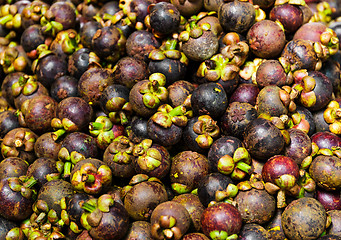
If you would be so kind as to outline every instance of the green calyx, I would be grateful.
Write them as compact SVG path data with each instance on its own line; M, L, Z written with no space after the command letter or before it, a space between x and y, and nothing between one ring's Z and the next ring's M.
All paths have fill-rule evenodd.
M137 162L140 168L146 171L152 171L161 165L162 161L162 156L160 152L157 149L153 148L149 148L146 152L146 154L137 158Z
M184 184L178 183L172 183L171 186L174 191L178 194L182 194L191 192L192 188Z
M220 129L216 121L215 121L208 115L202 115L198 117L198 121L194 123L193 127L193 131L199 136L195 139L198 145L202 148L209 148L212 144L214 140L213 139L213 138L217 138L220 134Z
M56 36L57 34L58 33L63 30L63 25L60 23L56 21L50 20L47 17L43 16L42 16L40 20L40 23L42 27L42 31L46 33L51 35L52 36Z
M229 184L226 188L226 189L219 191L221 190L216 191L215 196L215 201L218 202L225 201L226 199L230 199L234 198L237 194L238 192L238 188L237 186L233 184Z
M106 108L109 112L108 116L111 121L116 124L120 123L123 125L128 123L128 117L133 114L132 113L132 108L130 103L128 102L123 98L119 97L116 97L109 99L106 104Z
M296 183L297 179L293 175L285 174L283 175L282 175L278 178L275 180L275 184L282 189L289 189L293 187Z
M181 105L178 106L174 108L167 104L163 104L165 105L161 105L158 109L158 112L154 114L151 118L155 123L165 128L170 128L173 123L176 125L181 127L186 126L188 120L186 116L185 117L186 111L186 110L185 106Z
M18 192L22 193L20 194L27 199L36 199L37 193L35 189L33 187L38 181L33 178L33 177L22 176L20 177L12 177L7 180L9 186L12 191Z
M22 94L26 96L30 95L37 91L37 90L39 86L37 81L34 76L26 75L22 75L24 76L19 77L18 81L13 84L11 88L12 88L12 93L14 97L18 96L18 95Z
M98 209L99 209L103 212L109 212L110 207L114 204L114 200L111 195L107 194L104 194L100 196L97 201L97 205Z
M237 65L230 63L228 58L221 54L216 54L208 60L205 61L201 63L197 71L197 76L201 77L205 77L208 81L217 81L220 79L224 81L226 81L234 79L237 75L240 69Z
M137 156L141 156L145 154L147 150L151 147L153 143L152 140L148 139L144 139L141 143L135 145L133 149L133 155L137 157Z
M119 136L115 138L112 143L109 147L109 149L108 149L111 154L116 154L120 152L123 152L128 154L132 154L133 152L134 144L130 141L128 137L124 136Z
M252 167L250 166L251 162L251 157L246 149L242 147L239 148L237 148L232 157L228 155L226 155L220 158L217 165L218 171L226 175L229 175L238 174L237 168L238 169L250 175L252 171Z
M236 240L238 239L238 235L237 234L233 234L229 236L227 232L226 231L214 230L209 233L211 239L214 240Z
M150 75L148 83L141 87L140 93L144 94L143 95L143 102L146 107L151 108L157 108L160 104L162 102L166 101L168 98L168 92L166 88L164 87L166 83L166 77L161 73L154 73Z

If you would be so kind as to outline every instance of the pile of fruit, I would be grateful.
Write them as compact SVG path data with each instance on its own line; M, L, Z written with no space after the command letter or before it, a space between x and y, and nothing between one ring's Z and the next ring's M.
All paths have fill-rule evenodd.
M1 85L0 106L0 240L51 240L55 239L88 240L247 240L271 239L276 240L341 239L341 50L341 4L339 0L114 0L2 0L0 4L0 72Z

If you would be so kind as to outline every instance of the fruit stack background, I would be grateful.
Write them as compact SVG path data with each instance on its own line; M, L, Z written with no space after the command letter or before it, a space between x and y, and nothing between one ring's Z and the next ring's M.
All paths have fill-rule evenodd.
M341 4L338 0L116 0L1 0L0 5L0 221L0 240L50 240L54 239L87 240L249 240L270 239L274 240L341 239L341 36Z

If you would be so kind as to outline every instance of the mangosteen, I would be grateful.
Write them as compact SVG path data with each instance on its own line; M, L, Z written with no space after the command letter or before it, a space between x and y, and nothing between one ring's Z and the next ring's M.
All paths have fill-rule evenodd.
M326 227L327 216L324 207L316 199L309 197L305 197L295 200L288 205L283 212L282 217L282 227L285 234L289 239L309 239L318 238L322 234Z
M168 196L165 187L156 178L154 182L152 179L145 181L143 180L148 177L144 175L135 175L132 179L130 185L126 189L126 193L124 197L124 205L130 217L136 220L144 220L146 221L150 219L150 217L156 206L168 200Z
M197 188L198 184L209 172L209 164L207 158L203 155L196 152L188 151L183 151L174 156L171 160L170 176L171 186L174 191L178 194L187 193Z
M183 205L177 202L173 201L167 201L160 204L156 207L152 213L150 220L151 226L151 234L153 238L160 240L167 238L169 239L180 240L184 234L185 235L189 228L191 222L189 213Z

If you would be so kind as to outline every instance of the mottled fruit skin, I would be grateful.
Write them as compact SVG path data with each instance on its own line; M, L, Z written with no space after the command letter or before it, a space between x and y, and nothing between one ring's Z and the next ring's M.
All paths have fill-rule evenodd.
M5 178L12 177L19 177L23 175L25 175L29 165L27 162L22 159L18 157L10 157L3 159L0 163L0 180Z
M124 85L129 88L132 88L136 82L141 81L147 78L148 77L147 64L143 61L133 57L126 56L126 57L121 58L116 64L113 70L114 78L114 82L119 84Z
M92 119L93 111L92 106L86 102L83 98L77 97L69 97L65 99L64 99L58 104L56 112L58 118L61 120L64 118L71 120L77 127L77 130L81 131L87 129L91 119Z
M324 207L327 210L325 211L336 210L341 210L341 196L340 191L336 190L337 191L328 191L322 188L318 187L316 190L315 197Z
M109 209L109 212L103 212L103 215L101 221L98 226L93 226L89 232L92 238L97 240L116 239L122 239L125 235L128 230L129 226L129 218L128 214L123 205L115 201Z
M145 221L134 221L131 225L124 239L125 240L148 240L152 239L152 237L150 231L151 224L149 222Z
M248 223L263 224L269 221L274 215L276 208L276 203L275 198L264 190L260 190L253 188L248 191L239 191L235 199L237 203L237 208L241 214L244 223Z
M267 239L271 239L270 236L269 232L263 227L260 225L252 223L248 224L245 224L242 228L239 234L239 240L250 240Z
M225 32L232 32L243 33L247 31L255 22L256 13L254 7L251 3L247 2L235 1L231 1L233 2L223 4L219 6L218 13L218 18L221 25Z
M259 159L267 159L277 154L280 154L284 147L285 142L282 134L278 128L273 125L270 121L262 118L257 118L249 123L245 130L244 135L244 143L248 151L252 157Z
M325 148L330 149L334 148L341 147L341 138L335 134L332 133L328 131L324 131L326 132L317 132L311 136L311 140L313 144L314 143L321 149Z
M227 94L220 84L214 83L205 83L200 85L192 92L191 101L192 108L195 115L210 115L214 119L216 119L223 115L223 114L227 108L228 104Z
M35 154L38 158L43 157L52 158L50 159L58 160L58 154L61 147L61 141L63 140L59 140L55 141L53 138L53 134L52 132L48 132L43 134L38 137L34 146L34 150Z
M54 209L56 212L59 217L62 210L60 204L59 204L62 198L71 198L75 192L71 183L61 179L56 179L58 180L54 180L46 182L40 189L38 193L37 200L41 200L45 201L50 209Z
M181 49L188 58L194 61L199 61L197 62L203 61L210 58L216 53L217 53L219 47L219 43L217 38L215 34L211 31L203 31L203 33L200 37L196 38L192 38L190 37L188 41L184 42L181 48Z
M293 35L293 40L299 39L310 40L316 42L321 42L320 37L321 34L326 31L327 26L321 22L311 22L303 25L296 31L294 37Z
M126 49L128 56L137 58L138 59L143 60L143 61L148 59L148 55L151 51L160 47L160 43L159 42L154 36L152 33L145 30L137 30L139 31L134 31L127 39L126 45Z
M223 203L218 203L205 209L202 215L201 220L202 231L206 236L210 236L210 232L217 230L226 231L229 236L233 234L238 234L242 226L242 218L240 213L237 208L230 204L222 202Z
M152 29L158 33L163 34L170 34L176 31L178 28L180 24L180 13L179 11L173 4L165 2L160 2L151 7L150 20L150 24Z
M175 223L173 227L169 229L171 229L171 231L174 227L177 234L175 234L173 239L175 240L179 240L188 230L190 226L191 221L189 213L183 205L177 202L173 201L167 201L158 205L154 210L150 218L150 222L152 226L152 237L156 239L164 239L159 237L161 237L165 234L157 232L157 234L153 234L153 228L158 225L161 225L160 231L161 230L166 227L162 227L161 221L162 216L166 216L172 217L175 219Z
M316 85L313 90L316 96L316 101L314 105L310 107L307 107L307 109L313 111L317 111L323 109L332 99L333 87L331 82L327 76L326 76L322 73L318 71L308 71L308 76L312 77L315 79Z
M226 190L226 189L229 184L233 184L233 182L231 178L218 172L214 172L207 175L199 182L198 191L198 196L202 204L206 207L208 206L211 201L215 201L215 195L216 191L221 191Z
M190 234L186 234L182 239L183 240L209 240L209 238L203 234L201 233L188 233Z
M272 21L279 21L283 26L285 30L289 33L294 33L303 23L303 14L299 7L294 6L296 5L290 4L281 4L283 5L278 5L271 9L270 14L269 16Z
M226 155L233 156L233 155L237 148L244 147L242 141L235 137L231 136L222 136L213 143L208 153L208 158L212 172L216 172L217 170L217 165L220 158Z
M262 21L255 23L249 30L247 34L247 39L250 46L250 50L258 57L263 58L274 58L278 56L282 51L286 43L286 38L284 32L278 24L270 20L262 20Z
M99 105L100 98L102 94L102 93L106 87L113 84L114 83L112 71L104 68L90 68L82 74L78 83L78 92L81 97L87 102L92 105L95 106Z
M272 116L278 116L289 113L288 112L288 110L285 106L280 98L280 92L281 88L277 86L273 85L268 85L270 86L266 86L262 89L260 91L257 97L257 108L258 114L263 114L261 113L269 114Z
M191 225L189 231L189 232L196 231L200 232L201 230L200 220L202 214L205 209L198 196L192 193L186 193L175 196L172 200L172 201L178 202L184 206L188 212L191 218Z
M82 132L75 132L67 135L64 139L62 143L61 148L65 147L69 152L70 153L74 151L75 151L81 154L86 158L93 158L97 157L98 153L98 149L95 138L89 135Z
M318 61L318 58L314 50L314 49L313 45L309 41L301 39L295 39L297 40L292 40L287 43L284 48L282 52L281 56L287 58L292 66L291 68L295 70L304 69L310 70L314 70Z
M9 231L13 228L18 227L18 224L16 222L12 221L9 220L1 216L0 217L0 239L5 239L8 233L8 231Z
M57 102L52 98L48 96L42 95L34 98L29 101L27 111L26 109L25 117L25 121L27 125L28 129L29 128L38 134L41 134L46 132L52 130L51 124L51 120L56 116Z
M207 158L203 155L197 153L197 152L188 151L184 151L179 153L173 157L171 162L170 177L171 183L178 183L187 186L189 192L194 189L197 188L199 181L205 176L209 173L209 164Z
M258 86L263 87L271 85L282 86L286 84L286 79L287 77L284 69L280 62L277 60L270 59L272 60L267 60L260 64L260 65L257 70L256 75L256 81Z
M231 102L229 103L235 102L248 103L254 106L256 104L256 100L260 90L259 89L257 85L250 83L241 83L243 84L239 84L238 86L232 94L229 100Z
M313 161L310 166L309 171L310 174L317 184L319 186L327 190L333 190L340 189L341 185L341 159L335 156L330 156L318 155Z
M27 218L32 214L33 210L32 211L32 206L34 202L34 198L26 198L22 196L20 191L13 191L10 187L9 183L8 178L5 178L0 181L0 203L1 201L0 210L0 215L4 217L9 220L16 221L21 221Z
M246 127L251 121L257 118L257 111L254 106L248 103L234 102L229 104L229 106L227 110L224 114L221 119L221 128L224 134L229 135L231 135L240 138L238 139L242 139L243 134Z
M331 218L332 223L328 229L327 230L327 234L329 234L336 235L340 237L341 227L341 211L337 210L329 210L331 211L327 211L327 213Z
M133 187L126 195L124 199L124 206L128 212L129 216L135 220L140 220L148 221L153 211L159 204L168 200L166 189L162 185L156 182L145 181L147 182L142 182L133 186Z
M299 199L292 202L287 206L282 215L282 224L283 230L288 239L293 240L300 240L317 239L322 233L325 229L326 223L326 212L321 203L319 203L316 199L308 197L304 197Z
M290 136L290 142L288 146L287 144L284 151L284 155L289 157L293 159L296 163L300 165L302 163L303 159L310 155L312 151L312 145L311 141L309 137L306 133L299 129L296 129L292 128L288 130L288 132Z

